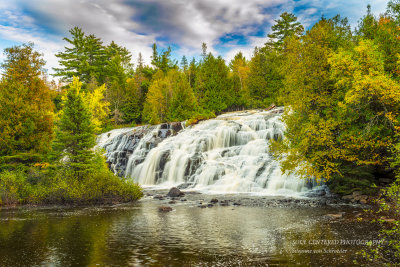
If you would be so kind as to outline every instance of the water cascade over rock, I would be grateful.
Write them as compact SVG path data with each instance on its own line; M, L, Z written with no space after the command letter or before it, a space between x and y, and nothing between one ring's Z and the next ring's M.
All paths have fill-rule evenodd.
M221 115L214 119L203 121L196 125L185 128L180 123L164 124L156 126L142 126L134 128L117 129L99 136L97 145L106 149L106 156L112 170L119 175L132 178L143 186L153 186L166 187L177 186L182 189L189 188L211 192L258 192L270 195L292 195L308 191L307 182L293 175L286 175L281 173L279 163L272 156L268 149L269 141L283 137L284 125L280 119L284 108L277 108L269 111L245 111Z

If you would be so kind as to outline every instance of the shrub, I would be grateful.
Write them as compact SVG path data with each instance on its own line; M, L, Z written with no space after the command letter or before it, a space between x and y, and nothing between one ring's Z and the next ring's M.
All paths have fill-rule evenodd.
M31 185L27 181L27 177L25 173L20 170L15 171L4 171L0 173L0 204L5 205L10 205L22 203L27 203L31 199L33 191Z

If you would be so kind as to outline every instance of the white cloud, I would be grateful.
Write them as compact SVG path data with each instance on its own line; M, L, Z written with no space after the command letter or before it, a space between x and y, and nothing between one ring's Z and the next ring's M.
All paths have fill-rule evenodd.
M367 3L363 0L340 0L334 1L304 0L300 1L288 0L198 0L93 0L0 0L0 36L3 40L19 42L33 41L39 50L44 53L48 69L57 66L57 59L54 54L62 50L65 44L61 39L69 35L67 30L76 26L81 27L85 33L94 35L101 38L107 44L113 40L133 52L133 58L136 59L139 52L143 54L146 63L150 63L151 46L155 41L161 47L174 44L180 47L174 54L185 55L189 58L199 55L201 51L201 43L206 42L211 52L216 53L229 49L224 56L229 61L237 52L241 51L249 58L253 52L254 46L262 46L267 39L260 36L260 32L266 35L274 21L284 11L291 12L295 11L300 20L306 27L310 26L324 14L328 16L340 13L350 17L350 21L354 27L360 17L364 15ZM221 44L220 37L233 33L247 39L247 46L233 43ZM371 3L373 13L378 14L384 12L388 0L376 0Z

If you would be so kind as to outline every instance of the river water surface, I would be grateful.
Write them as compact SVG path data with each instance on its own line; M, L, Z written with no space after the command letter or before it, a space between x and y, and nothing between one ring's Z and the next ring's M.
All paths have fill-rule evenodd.
M0 266L239 266L286 266L290 265L309 266L351 266L357 251L364 247L361 243L353 240L373 240L377 230L372 228L369 223L357 222L353 217L361 211L358 207L343 206L277 205L266 205L262 197L252 196L251 200L258 205L248 205L234 206L233 201L245 203L243 195L235 198L228 206L213 205L213 207L199 208L197 204L201 201L208 203L210 199L220 196L198 195L194 197L187 196L187 201L176 200L176 204L168 204L174 209L170 212L159 212L158 207L162 204L167 204L169 200L159 200L148 197L134 204L95 208L25 208L5 210L0 210ZM344 212L344 218L330 219L326 214Z

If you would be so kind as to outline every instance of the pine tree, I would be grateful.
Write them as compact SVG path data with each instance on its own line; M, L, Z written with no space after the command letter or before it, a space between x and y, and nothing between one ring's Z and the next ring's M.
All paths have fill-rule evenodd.
M185 72L186 72L188 68L188 62L185 56L186 55L183 55L181 61L181 67L184 73Z
M265 44L268 46L275 49L279 50L283 48L284 40L289 37L294 36L299 36L303 33L304 29L300 22L297 21L297 17L293 14L286 12L281 14L279 19L275 20L275 24L271 28L273 32L267 35L271 39Z
M59 152L60 157L62 157L65 165L72 173L76 177L80 180L84 178L84 175L91 171L93 167L94 152L92 150L96 142L95 141L94 128L91 121L92 116L88 107L84 100L83 95L80 91L82 84L76 76L73 80L68 89L67 96L62 111L61 118L57 125L56 138L54 145L55 150Z
M232 89L231 82L229 78L229 69L226 65L224 60L220 56L216 58L210 52L202 61L196 74L195 91L199 106L208 111L216 112L220 112L230 107L234 101L235 95Z
M92 35L86 36L81 28L75 27L69 31L72 37L71 39L66 37L63 39L71 45L71 47L65 47L65 51L55 54L59 59L60 68L54 68L55 72L55 76L60 76L65 82L70 82L74 76L79 77L82 82L89 83L91 78L95 77L100 84L104 83L106 75L104 68L107 58L105 49L100 39Z

